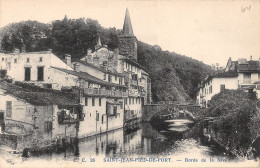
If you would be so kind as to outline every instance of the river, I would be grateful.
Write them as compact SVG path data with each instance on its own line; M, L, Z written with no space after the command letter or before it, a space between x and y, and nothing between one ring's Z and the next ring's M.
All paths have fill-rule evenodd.
M148 123L143 123L139 129L131 132L126 132L122 129L115 130L110 132L80 140L78 144L64 150L59 150L35 155L34 153L28 160L39 159L39 158L48 160L57 158L62 159L71 160L77 157L95 157L99 156L108 157L125 157L130 155L149 156L167 156L171 155L176 156L183 156L193 158L195 153L198 158L205 157L220 157L224 159L233 159L233 156L228 153L227 151L222 148L211 139L210 139L202 128L196 125L189 129L183 132L174 132L170 127L167 132L167 130L156 130Z
M213 160L221 160L225 162L233 161L237 160L234 156L220 146L210 138L209 134L207 134L207 130L197 125L195 125L184 131L177 132L170 127L166 129L157 130L152 127L150 123L143 123L140 127L140 129L130 132L126 132L122 129L115 130L99 135L79 140L79 143L65 149L62 149L45 152L32 153L29 158L22 158L22 164L38 163L40 161L54 162L58 163L71 162L97 162L99 158L127 158L133 156L150 158L151 157L164 157L171 158L176 162L201 162L201 159ZM182 125L179 122L178 125ZM98 161L104 161L102 159Z

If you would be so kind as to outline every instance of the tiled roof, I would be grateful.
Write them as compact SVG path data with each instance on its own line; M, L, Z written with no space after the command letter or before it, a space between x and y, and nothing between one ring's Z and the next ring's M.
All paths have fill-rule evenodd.
M209 81L213 79L214 78L231 78L239 76L238 75L237 71L226 71L228 72L224 72L212 75L207 78L203 83L204 84Z
M145 69L135 61L132 60L127 58L123 58L119 60L124 60L124 61L137 67L141 69Z
M89 63L88 62L77 59L78 60L72 61L74 62L78 62L90 67L91 67L98 70L107 74L115 75L118 76L123 77L123 75L117 72L115 72L107 71L98 67L93 64Z
M215 78L224 78L237 77L238 75L237 71L226 71L228 72L219 73L212 76Z
M46 105L68 105L72 106L79 105L76 99L76 95L71 93L60 91L50 89L40 88L40 87L29 84L18 82L14 84L12 84L2 81L0 81L0 89L4 90L5 94L9 94L15 97L23 100L33 105L43 106Z
M126 86L112 83L104 81L93 76L85 72L80 72L64 69L56 67L51 67L54 68L58 70L63 71L63 72L71 74L78 77L94 83L102 85L110 86L121 87L126 88Z
M255 61L251 60L249 62L248 60L246 64L238 64L238 72L260 72L260 68L259 61Z

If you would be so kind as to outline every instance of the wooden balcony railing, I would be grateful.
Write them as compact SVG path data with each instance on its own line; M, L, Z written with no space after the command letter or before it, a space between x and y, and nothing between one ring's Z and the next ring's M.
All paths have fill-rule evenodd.
M115 90L117 91L111 90L102 89L96 88L85 88L84 90L84 94L87 95L94 95L92 96L96 95L103 96L120 97L127 97L128 95L128 93L123 91Z

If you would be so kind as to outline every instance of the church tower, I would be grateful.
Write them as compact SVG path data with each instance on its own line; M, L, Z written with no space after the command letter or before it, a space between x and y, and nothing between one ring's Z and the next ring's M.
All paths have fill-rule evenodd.
M137 40L133 32L133 31L132 27L129 13L128 9L126 9L125 18L123 28L123 34L119 36L119 54L120 54L129 58L130 59L134 59L132 60L137 61Z

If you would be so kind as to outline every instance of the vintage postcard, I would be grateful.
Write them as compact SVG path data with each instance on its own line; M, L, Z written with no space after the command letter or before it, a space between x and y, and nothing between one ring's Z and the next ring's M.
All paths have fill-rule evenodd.
M76 167L152 167L156 168L199 167L260 167L260 160L260 0L254 0L172 0L148 0L144 1L116 0L0 0L0 168L13 167L25 168Z

